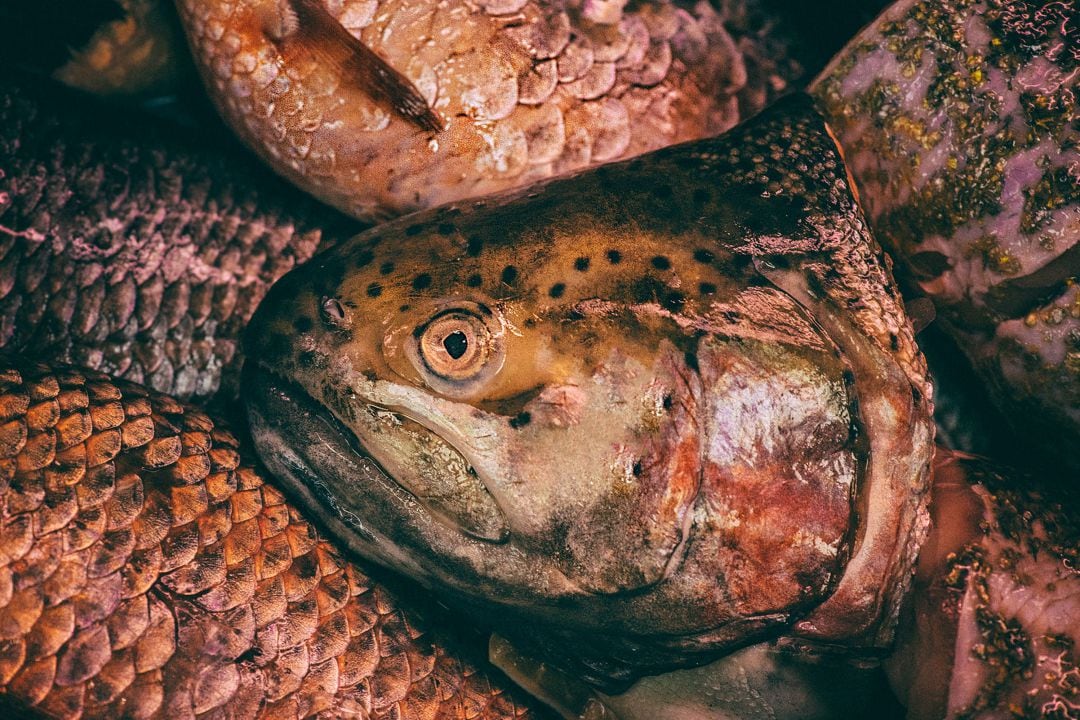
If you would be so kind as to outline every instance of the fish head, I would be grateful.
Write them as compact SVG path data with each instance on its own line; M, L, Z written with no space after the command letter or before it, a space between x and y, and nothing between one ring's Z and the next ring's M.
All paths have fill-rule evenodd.
M868 448L852 351L852 323L825 324L811 294L803 297L780 260L745 243L747 203L736 187L705 204L698 221L655 217L659 201L697 203L693 183L675 193L665 182L669 167L631 163L606 172L588 173L506 197L440 208L383 225L325 252L275 285L249 327L247 396L253 436L264 462L352 549L442 592L479 616L521 626L573 629L582 638L626 638L643 664L650 667L694 651L736 647L805 616L836 593L855 549ZM788 223L793 204L783 205L768 222ZM910 399L910 378L898 373Z

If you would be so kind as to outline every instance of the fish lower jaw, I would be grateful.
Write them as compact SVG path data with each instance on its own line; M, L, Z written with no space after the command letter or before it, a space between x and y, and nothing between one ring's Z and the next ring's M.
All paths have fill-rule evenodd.
M362 420L375 428L381 423L389 424L382 436L411 443L405 450L416 451L412 445L423 445L424 455L433 459L432 468L394 468L394 446L373 453L360 434L295 381L258 362L245 369L248 400L248 413L259 453L268 465L283 464L295 483L316 494L317 510L333 514L353 533L370 540L371 528L361 519L370 506L369 495L390 492L415 515L422 513L455 533L489 543L505 543L510 531L502 512L467 460L435 431L392 409L369 404L355 413L370 411ZM332 489L330 475L345 480ZM453 477L447 478L450 467L457 468Z

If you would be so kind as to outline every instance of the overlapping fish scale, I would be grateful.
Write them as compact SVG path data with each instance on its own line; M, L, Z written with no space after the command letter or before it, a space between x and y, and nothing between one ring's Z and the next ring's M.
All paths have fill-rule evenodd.
M318 197L354 216L370 220L522 185L556 174L683 141L717 134L761 108L800 74L780 43L765 38L770 29L752 0L731 0L714 7L708 2L657 0L628 4L623 0L485 0L481 2L410 2L406 0L334 0L325 8L344 28L410 80L447 127L440 133L425 133L376 98L347 64L324 63L316 67L309 59L326 49L327 39L298 34L274 45L246 4L231 0L178 4L205 80L233 128L279 172ZM568 114L594 119L591 103L623 102L626 94L679 106L659 125L636 113L651 106L636 98L623 109L631 122L616 144L607 128L593 120L566 132L537 132L536 107L545 109L543 128L569 127ZM748 72L743 56L755 58L754 72ZM241 47L224 44L236 32Z
M55 360L73 361L186 397L206 399L224 383L233 385L239 365L238 336L269 285L293 266L309 257L325 235L343 231L345 226L331 212L269 178L242 156L214 150L193 150L163 132L135 126L101 109L75 115L62 112L62 100L6 84L0 90L0 301L0 348Z
M371 718L416 717L509 719L532 716L520 693L507 689L430 636L396 598L339 555L275 488L245 463L237 440L205 415L170 398L93 372L26 364L0 368L0 562L0 693L53 717L298 718L355 711Z

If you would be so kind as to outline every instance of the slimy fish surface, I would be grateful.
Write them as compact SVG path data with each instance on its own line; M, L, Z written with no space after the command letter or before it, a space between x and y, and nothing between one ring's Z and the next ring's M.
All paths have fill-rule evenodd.
M401 0L186 0L176 3L206 85L223 116L242 139L283 176L342 211L364 219L380 218L528 184L558 174L723 131L761 108L798 74L783 44L769 37L771 25L754 3L732 2L721 5L655 0L629 5L621 1L510 0L405 2Z
M527 645L558 638L542 649L597 683L613 683L742 645L795 623L802 636L869 647L887 647L918 543L926 528L925 491L930 448L930 385L890 277L850 192L838 151L807 99L796 96L722 138L687 144L531 189L403 218L337 246L278 282L249 328L248 402L254 440L265 462L349 547L433 586Z
M1037 451L1076 470L1080 467L1080 216L1080 8L1074 0L1050 2L1004 2L1000 0L906 1L897 3L843 50L815 83L813 91L838 137L873 230L914 284L935 301L939 317L978 370L987 393L1003 409L1015 433L1026 440L1013 453L1029 457Z

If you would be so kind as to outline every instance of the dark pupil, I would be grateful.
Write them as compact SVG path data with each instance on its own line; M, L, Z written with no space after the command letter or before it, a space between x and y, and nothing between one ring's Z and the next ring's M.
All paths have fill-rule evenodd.
M458 359L464 355L468 348L468 341L466 335L460 331L455 331L446 336L443 341L444 348L451 358Z

